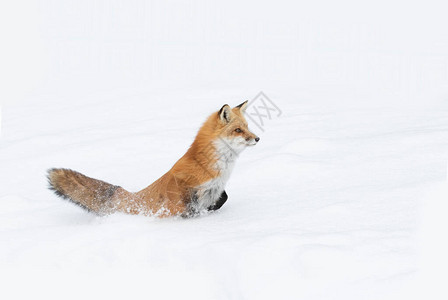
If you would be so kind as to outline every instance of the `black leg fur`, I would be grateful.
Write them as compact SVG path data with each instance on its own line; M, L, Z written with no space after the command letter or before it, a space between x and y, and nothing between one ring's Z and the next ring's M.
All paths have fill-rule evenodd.
M220 197L216 202L214 205L212 205L209 207L208 208L209 211L213 210L214 211L220 209L224 204L227 201L228 197L228 196L225 191L223 191Z

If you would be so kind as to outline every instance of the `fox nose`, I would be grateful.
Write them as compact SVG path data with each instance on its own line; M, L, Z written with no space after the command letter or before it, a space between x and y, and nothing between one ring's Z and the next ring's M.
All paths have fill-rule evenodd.
M256 137L255 140L257 142L261 139L258 137Z

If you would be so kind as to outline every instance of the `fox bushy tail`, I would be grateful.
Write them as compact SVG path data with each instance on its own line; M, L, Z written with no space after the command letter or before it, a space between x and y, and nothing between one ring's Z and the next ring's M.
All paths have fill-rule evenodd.
M121 187L110 184L103 181L88 177L78 172L68 169L50 169L48 172L48 179L50 186L49 188L54 191L57 195L69 200L88 210L98 214L108 214L116 210L116 202L114 198L116 198L117 190L123 190Z

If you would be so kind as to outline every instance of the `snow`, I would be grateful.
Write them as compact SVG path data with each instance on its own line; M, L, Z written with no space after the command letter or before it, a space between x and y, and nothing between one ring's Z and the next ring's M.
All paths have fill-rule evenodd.
M418 5L400 1L376 2L375 8L346 1L314 4L227 2L223 4L195 1L190 3L155 1L93 3L89 1L60 2L46 1L30 4L29 9L20 19L21 6L12 4L6 19L13 31L8 33L2 92L0 150L0 253L1 297L7 299L37 297L78 299L85 296L111 298L279 299L447 299L443 272L448 266L446 257L448 138L448 28L442 1ZM249 126L262 140L240 154L226 188L229 200L218 212L192 219L161 219L119 214L99 218L60 198L47 189L46 170L53 167L70 168L135 192L145 187L167 171L187 149L205 118L226 103L234 106L254 97L262 90L281 111L260 128L249 119Z

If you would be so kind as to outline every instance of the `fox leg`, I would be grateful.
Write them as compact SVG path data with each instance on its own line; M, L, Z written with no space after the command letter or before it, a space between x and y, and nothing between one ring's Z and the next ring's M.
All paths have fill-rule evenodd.
M214 211L220 209L224 204L227 201L228 197L228 196L225 191L223 191L219 199L212 205L208 207L209 212L210 211L212 210Z

